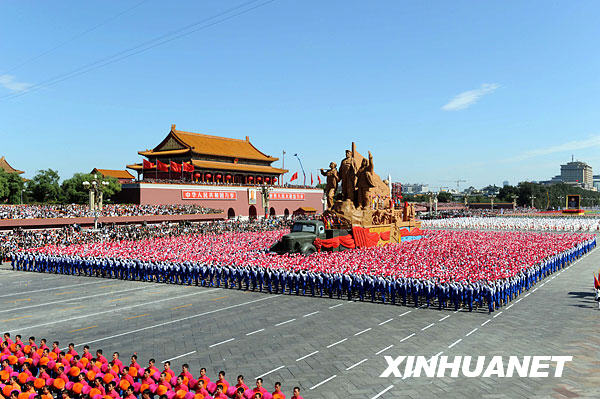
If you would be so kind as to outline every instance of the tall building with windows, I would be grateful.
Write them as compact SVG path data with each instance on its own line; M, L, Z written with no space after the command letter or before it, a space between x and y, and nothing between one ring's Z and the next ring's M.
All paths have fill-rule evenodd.
M600 175L593 175L593 184L594 188L598 191L600 191Z
M593 174L592 167L584 162L571 160L572 161L565 164L561 165L561 181L565 183L581 187L585 189L593 189Z

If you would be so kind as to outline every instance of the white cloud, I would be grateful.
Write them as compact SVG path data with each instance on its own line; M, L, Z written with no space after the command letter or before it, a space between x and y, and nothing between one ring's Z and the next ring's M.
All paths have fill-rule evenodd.
M447 111L455 111L465 109L474 104L483 96L492 93L501 86L495 82L490 84L486 83L482 84L480 88L467 91L461 93L457 95L453 98L446 104L442 106L442 110Z
M33 85L32 84L23 82L19 82L15 80L15 76L6 74L0 76L0 85L9 90L15 92L21 92L26 90Z
M587 149L595 147L600 147L600 135L595 135L586 139L570 141L562 144L530 150L524 152L509 161L515 161L527 159L540 156L563 152L581 150Z

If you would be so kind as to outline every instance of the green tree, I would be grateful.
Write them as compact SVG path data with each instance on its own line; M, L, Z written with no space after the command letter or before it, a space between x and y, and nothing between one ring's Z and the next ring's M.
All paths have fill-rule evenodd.
M507 202L512 202L513 200L513 196L519 196L519 191L517 187L508 185L503 187L499 190L498 198L500 201Z
M9 195L8 173L6 172L2 169L0 169L0 200L1 202L5 202Z
M29 202L30 201L41 203L55 203L59 202L61 196L61 192L59 184L59 180L60 178L57 171L50 169L45 170L41 170L30 180L26 184L26 191Z
M452 200L452 194L449 192L441 191L443 192L439 192L437 196L438 200L438 202L442 202L444 203L451 202Z
M84 187L83 182L86 181L90 182L94 179L91 174L75 173L71 178L64 181L61 186L61 201L65 203L72 203L83 204L87 202L89 197L89 190ZM121 191L121 186L118 180L112 177L105 177L101 180L109 181L109 186L100 185L101 188L104 194L104 201L108 200L114 194Z
M22 178L17 174L13 173L9 173L1 169L0 170L0 203L18 204L21 203L21 196L24 186L24 182Z

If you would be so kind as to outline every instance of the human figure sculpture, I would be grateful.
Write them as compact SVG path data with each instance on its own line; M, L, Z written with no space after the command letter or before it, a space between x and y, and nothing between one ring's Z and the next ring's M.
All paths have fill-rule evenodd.
M357 172L357 181L356 185L358 189L358 206L363 210L367 208L369 204L369 189L375 186L373 174L374 167L372 155L369 150L368 156L368 160L364 158Z
M356 172L354 162L353 154L351 150L346 150L346 158L342 160L340 165L339 172L339 177L341 181L342 185L342 200L346 201L347 200L354 201L354 195L356 180Z
M326 183L325 192L327 200L327 209L332 209L334 201L335 192L336 192L339 180L340 180L337 169L337 166L335 162L331 162L329 166L330 169L326 171L327 170L321 169L320 171L323 176L326 176Z

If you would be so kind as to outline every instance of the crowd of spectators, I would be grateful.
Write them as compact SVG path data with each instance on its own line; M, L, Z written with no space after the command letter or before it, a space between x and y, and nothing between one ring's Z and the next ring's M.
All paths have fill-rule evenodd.
M0 232L0 260L6 260L9 254L21 250L38 247L53 246L64 246L97 242L149 239L163 237L174 237L183 235L206 234L221 234L227 232L253 232L288 229L293 221L283 218L247 220L228 220L192 223L167 223L136 225L132 224L124 225L107 225L98 230L88 229L82 229L77 226L69 226L57 229L49 229L29 230L17 229L10 231Z
M0 219L29 219L62 218L94 217L95 213L87 205L71 204L64 205L58 204L47 204L45 205L0 205ZM144 205L122 204L105 204L102 210L97 210L97 216L131 216L154 215L174 215L197 214L208 214L221 213L223 210L203 207L195 205Z

